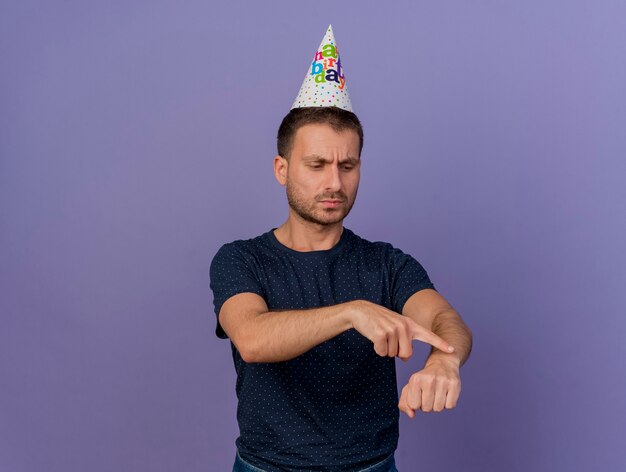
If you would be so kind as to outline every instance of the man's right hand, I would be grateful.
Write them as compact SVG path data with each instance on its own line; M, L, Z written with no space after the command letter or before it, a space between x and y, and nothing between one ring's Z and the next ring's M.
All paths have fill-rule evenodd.
M350 302L350 320L353 328L374 343L374 350L379 356L399 357L405 361L413 355L412 342L415 338L447 353L451 352L451 345L431 331L418 324L407 316L401 315L382 306L366 300L355 300Z

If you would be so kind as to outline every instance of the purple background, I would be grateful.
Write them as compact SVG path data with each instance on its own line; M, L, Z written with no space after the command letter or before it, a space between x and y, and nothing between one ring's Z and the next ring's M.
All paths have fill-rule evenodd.
M414 255L474 331L474 350L462 371L463 389L457 409L402 419L397 461L400 471L520 471L621 470L626 466L625 274L626 157L626 5L616 1L467 1L393 2L386 9L377 2L165 2L160 1L34 2L13 0L0 6L0 471L230 471L236 435L234 371L228 342L214 337L215 317L208 282L209 261L222 243L263 233L287 219L286 197L271 173L277 127L295 98L311 58L330 22L335 30L354 107L366 130L361 183L357 202L344 224L366 239L387 241ZM400 388L422 365L428 349L421 345L409 365L398 362Z

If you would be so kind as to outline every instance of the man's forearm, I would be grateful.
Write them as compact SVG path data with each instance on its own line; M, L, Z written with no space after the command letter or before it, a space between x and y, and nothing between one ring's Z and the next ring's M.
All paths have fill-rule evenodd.
M470 354L472 346L472 334L470 330L455 310L450 309L438 313L434 319L432 325L432 331L439 336L451 344L456 350L452 353L446 353L433 347L426 363L440 359L455 359L458 363L459 367L465 363Z
M349 302L318 308L299 310L271 311L257 315L247 328L245 358L246 362L275 362L288 360L296 357L351 328L350 311Z

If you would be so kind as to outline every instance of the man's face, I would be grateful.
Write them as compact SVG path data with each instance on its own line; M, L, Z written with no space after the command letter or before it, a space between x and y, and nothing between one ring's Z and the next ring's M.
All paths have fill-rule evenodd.
M348 129L338 133L326 124L308 124L298 129L295 136L290 160L286 169L282 170L283 179L281 183L285 184L288 202L293 211L304 220L321 225L335 224L343 220L349 213L356 198L360 176L359 138L355 131ZM284 165L285 160L281 159Z

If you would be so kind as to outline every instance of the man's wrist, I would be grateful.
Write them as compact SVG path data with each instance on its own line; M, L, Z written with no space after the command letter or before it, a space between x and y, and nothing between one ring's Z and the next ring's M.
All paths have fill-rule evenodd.
M354 300L352 301L342 303L342 318L347 325L348 329L354 328L355 322L356 322L356 318L360 313L356 305L361 301L359 300Z
M433 363L445 363L453 366L460 369L461 360L456 353L446 353L442 351L436 350L430 354L425 363L425 367Z

